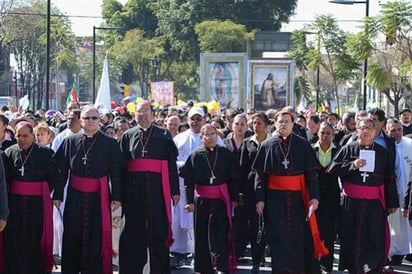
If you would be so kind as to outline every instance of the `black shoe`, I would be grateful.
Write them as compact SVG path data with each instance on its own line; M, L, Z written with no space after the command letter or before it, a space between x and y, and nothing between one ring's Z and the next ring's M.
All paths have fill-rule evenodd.
M253 265L252 270L251 272L254 273L260 273L260 266L258 265Z
M262 256L260 264L261 267L264 267L266 263L266 260L264 256Z
M177 270L182 268L184 264L184 259L180 256L176 256L171 259L171 266L170 264L171 269Z
M405 260L410 261L408 262L412 262L412 254L408 254L405 256Z
M392 258L391 259L388 264L389 265L391 266L400 265L402 264L402 260L404 256L402 255L394 255L390 257Z
M238 264L244 265L242 264L248 264L249 262L249 260L247 258L243 257L239 257L237 260Z

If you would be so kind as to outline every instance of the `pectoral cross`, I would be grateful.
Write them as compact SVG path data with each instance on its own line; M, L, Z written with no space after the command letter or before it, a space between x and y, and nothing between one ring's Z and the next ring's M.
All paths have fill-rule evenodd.
M289 162L285 157L283 161L282 162L282 163L285 169L289 168L288 167Z
M369 175L367 172L364 172L360 175L363 177L362 182L365 183L366 182L366 178L370 176Z
M86 165L88 159L86 153L83 158L82 156L83 164Z
M19 170L21 174L21 176L24 176L24 170L25 172L24 166L23 164Z
M211 175L209 183L212 184L213 184L213 183L216 178L212 172L212 177Z
M149 152L143 148L142 147L141 156L143 158L144 158L146 153Z

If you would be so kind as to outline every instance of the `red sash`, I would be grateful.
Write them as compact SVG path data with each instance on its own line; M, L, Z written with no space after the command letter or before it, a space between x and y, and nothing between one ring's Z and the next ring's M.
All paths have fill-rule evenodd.
M164 200L167 217L168 223L168 234L165 245L169 248L173 243L173 238L171 225L172 221L171 210L171 195L169 175L168 164L168 160L163 160L143 158L135 159L127 161L127 172L149 172L160 173L162 177L163 198Z
M53 242L53 229L52 204L50 196L50 192L48 184L46 181L35 182L19 181L13 181L10 187L9 192L17 195L26 196L42 196L43 208L43 226L41 242L41 260L40 264L47 272L51 272L54 264L53 256L52 252Z
M108 188L108 180L106 176L99 178L93 178L79 177L74 175L70 175L70 186L75 189L81 192L99 192L100 194L101 211L102 229L102 245L101 249L102 263L103 272L106 274L112 273L112 256L113 252L112 247L112 229L110 213L110 200Z
M357 185L347 182L343 182L343 194L346 196L357 199L379 200L385 211L386 209L385 199L384 192L384 185L376 186L367 186ZM390 245L390 235L389 224L387 218L385 218L385 256L388 257Z
M195 184L195 196L198 197L212 199L222 199L225 203L227 215L229 222L228 237L230 250L229 248L229 272L232 273L236 272L236 263L237 265L235 250L233 241L232 236L232 210L229 192L228 188L226 183L219 185L207 185Z
M268 188L275 190L282 190L301 191L301 192L305 207L305 212L309 212L309 204L310 200L308 191L305 183L304 174L293 176L284 176L270 175L269 173L268 180ZM314 258L317 259L330 253L324 245L320 238L315 211L310 217L308 221L313 241L314 249Z

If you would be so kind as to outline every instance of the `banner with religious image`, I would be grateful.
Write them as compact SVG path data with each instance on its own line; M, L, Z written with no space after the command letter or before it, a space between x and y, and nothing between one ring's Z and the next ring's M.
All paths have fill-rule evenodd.
M152 82L151 85L151 99L155 102L159 103L161 105L173 105L174 99L174 82L170 81L162 81L160 82Z

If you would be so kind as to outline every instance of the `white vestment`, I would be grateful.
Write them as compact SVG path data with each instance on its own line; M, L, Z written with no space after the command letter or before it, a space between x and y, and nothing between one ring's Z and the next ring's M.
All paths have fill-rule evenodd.
M389 215L388 220L390 227L390 235L391 243L389 252L389 256L396 255L406 255L412 253L412 229L409 225L408 218L402 216L401 211L404 195L409 181L411 181L412 157L412 140L406 137L402 137L402 139L396 146L396 157L395 166L397 191L399 196L399 202L401 206L394 214Z

